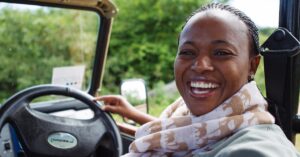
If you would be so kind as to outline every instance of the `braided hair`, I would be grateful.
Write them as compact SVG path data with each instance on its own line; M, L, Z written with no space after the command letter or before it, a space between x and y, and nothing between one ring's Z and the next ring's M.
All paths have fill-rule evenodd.
M187 18L185 23L182 28L184 28L187 23L190 19L192 17L198 13L216 9L228 11L230 13L236 16L242 21L246 24L248 31L248 35L251 40L252 38L252 44L251 42L252 48L252 49L255 53L255 55L258 55L260 51L259 46L259 42L258 29L253 21L243 12L235 8L228 5L223 4L219 3L212 3L198 9L195 11Z

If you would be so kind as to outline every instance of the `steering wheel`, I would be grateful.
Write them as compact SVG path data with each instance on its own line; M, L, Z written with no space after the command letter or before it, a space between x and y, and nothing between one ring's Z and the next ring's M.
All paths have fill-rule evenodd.
M120 156L122 153L122 144L120 134L117 126L109 114L100 109L101 104L93 101L93 97L81 91L69 87L53 85L41 85L26 89L12 96L0 109L0 130L7 123L11 124L15 130L26 154L31 157L87 157L94 156L95 153L107 156ZM73 119L64 117L59 117L39 112L30 108L29 103L35 98L47 95L61 95L73 98L82 102L88 106L94 113L94 117L90 119L86 120Z

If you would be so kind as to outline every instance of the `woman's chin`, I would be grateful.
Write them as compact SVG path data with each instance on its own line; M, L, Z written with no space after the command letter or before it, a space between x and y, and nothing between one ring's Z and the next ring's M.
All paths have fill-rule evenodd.
M197 91L193 90L189 90L189 92L188 96L184 98L186 103L187 103L188 108L189 108L193 115L198 116L200 116L209 112L215 108L217 106L221 104L216 104L217 101L219 96L218 95L218 89L210 89L208 90L199 90Z

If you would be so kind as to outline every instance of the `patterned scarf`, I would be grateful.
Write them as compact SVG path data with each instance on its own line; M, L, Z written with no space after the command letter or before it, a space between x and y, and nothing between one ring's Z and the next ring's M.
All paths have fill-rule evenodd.
M254 81L245 84L240 90L209 113L197 117L190 114L190 113L182 99L180 99L175 103L169 106L162 114L161 119L147 123L140 127L137 131L135 136L136 140L129 146L129 153L124 156L129 157L147 157L154 156L152 157L169 156L191 156L196 152L208 151L212 149L210 146L244 128L255 125L262 124L269 124L274 123L274 118L267 110L267 103L259 91Z

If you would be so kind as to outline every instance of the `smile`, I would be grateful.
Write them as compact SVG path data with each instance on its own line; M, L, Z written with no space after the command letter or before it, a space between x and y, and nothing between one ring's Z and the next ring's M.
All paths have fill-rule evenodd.
M192 96L197 97L203 98L206 97L213 95L215 89L219 87L219 85L215 83L211 82L197 81L191 81L190 83L191 91L190 91L192 95Z
M191 87L195 88L199 88L208 89L217 88L218 86L218 84L214 83L201 82L203 81L199 82L200 81L194 82L192 81L190 84Z

